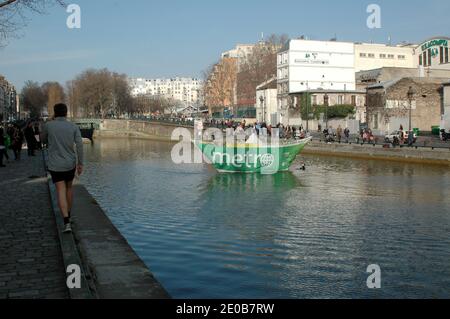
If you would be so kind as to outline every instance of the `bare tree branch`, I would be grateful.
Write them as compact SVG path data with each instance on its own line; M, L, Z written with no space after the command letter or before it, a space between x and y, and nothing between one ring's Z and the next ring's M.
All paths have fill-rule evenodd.
M19 31L25 27L30 19L27 16L28 13L43 14L47 11L47 9L54 5L65 6L64 0L0 0L0 46L4 46L10 38L19 37Z
M0 9L13 3L19 1L17 0L9 0L5 1L1 3L0 4Z

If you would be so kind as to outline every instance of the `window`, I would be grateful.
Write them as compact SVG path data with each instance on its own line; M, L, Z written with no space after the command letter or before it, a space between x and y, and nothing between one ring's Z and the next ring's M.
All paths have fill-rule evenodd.
M326 95L324 97L324 104L325 106L329 106L329 97L330 96Z
M423 54L423 64L426 68L428 60L427 57L427 52L426 50Z
M343 97L344 96L340 95L338 97L338 104L341 105L343 104Z
M317 105L317 97L318 96L314 95L312 97L312 105Z
M419 65L422 66L423 64L423 55L420 55L419 58Z
M445 60L444 58L445 63L449 63L449 48L445 48Z
M431 66L432 64L432 53L431 49L432 48L428 49L428 66Z
M373 120L373 127L376 131L377 130L379 126L378 119L378 114L374 114L373 116L372 114Z
M444 62L444 47L440 47L440 64L443 64Z
M375 54L371 53L369 53L368 56L370 58L375 58Z
M380 54L380 58L382 59L386 59L386 54Z
M393 59L396 57L392 54L389 54L388 57L388 59Z
M360 53L360 57L363 58L367 57L367 54L365 53Z
M404 55L398 55L398 59L401 60L405 60L406 58L406 56Z
M351 104L352 102L352 106L356 106L356 96L354 95L351 96L351 102L352 100Z

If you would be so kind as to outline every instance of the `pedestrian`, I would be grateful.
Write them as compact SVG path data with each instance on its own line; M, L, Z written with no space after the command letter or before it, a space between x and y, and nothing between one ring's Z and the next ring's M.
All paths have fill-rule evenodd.
M345 131L344 129L344 134L346 139L346 143L349 143L350 133L350 131L348 127L346 127Z
M339 125L337 130L337 134L338 142L341 143L343 130L342 129L341 125Z
M11 139L7 131L8 130L3 130L4 140L4 144L5 148L4 152L4 156L6 159L8 163L10 159L9 157L8 150L11 146Z
M64 219L64 233L69 233L72 231L71 226L71 214L73 202L73 181L76 173L80 176L83 172L83 143L81 133L79 127L67 120L67 106L64 104L58 104L54 106L55 120L50 122L45 125L42 133L41 140L44 144L48 145L48 169L52 177L52 180L56 187L59 207Z
M34 133L36 144L36 149L38 150L42 150L42 144L40 140L40 126L38 122L36 122L34 126Z
M12 130L12 147L16 161L20 161L21 157L21 153L23 145L24 139L24 135L22 131L18 125L15 125Z
M31 122L29 122L25 130L25 137L27 144L28 152L28 156L35 156L35 151L37 142L35 138L34 128L33 127L33 123Z
M3 163L3 158L6 150L5 141L4 132L3 128L0 128L0 168L2 168L6 167Z

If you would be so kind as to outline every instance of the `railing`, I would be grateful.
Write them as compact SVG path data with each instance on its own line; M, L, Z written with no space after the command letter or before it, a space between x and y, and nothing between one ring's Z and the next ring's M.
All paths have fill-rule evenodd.
M359 135L353 135L347 140L344 136L340 142L336 141L330 144L355 145L364 145L376 147L376 146L385 147L389 145L390 148L424 149L432 149L430 150L439 149L450 149L450 142L436 141L429 141L417 142L410 146L406 144L393 146L392 143L386 143L382 137L376 137L375 142L363 142ZM160 124L165 124L194 127L194 120L189 120L177 118L153 117L140 117L138 116L127 119L116 119L110 118L113 120L132 120L137 121L152 122ZM100 119L73 119L73 122L77 123L82 129L90 129L92 124L94 129L99 130L102 120ZM217 121L204 121L204 128L216 128L224 130L228 127L227 126ZM329 144L325 141L325 137L321 134L316 132L312 134L314 141Z
M379 147L395 149L429 149L433 150L437 149L446 150L450 150L450 142L434 141L426 141L413 143L412 145L406 144L394 145L385 141L381 142L380 141L381 138L376 138L375 142L371 142L363 141L358 135L352 135L347 141L347 138L343 137L340 142L336 140L333 142L327 142L324 136L315 135L313 140L325 144L352 145L356 145L376 147L379 146Z
M80 128L81 129L88 129L92 128L99 131L102 120L98 119L71 119L72 122L77 124Z

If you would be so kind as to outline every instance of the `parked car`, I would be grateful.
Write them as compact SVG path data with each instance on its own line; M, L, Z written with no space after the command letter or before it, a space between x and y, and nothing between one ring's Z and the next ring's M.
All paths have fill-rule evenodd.
M409 140L409 132L407 131L395 131L391 134L389 134L385 136L385 142L389 143L393 143L394 142L394 138L397 138L399 141L403 139L401 138L403 135L404 140L407 141ZM413 140L414 144L417 140L417 136L414 132Z

